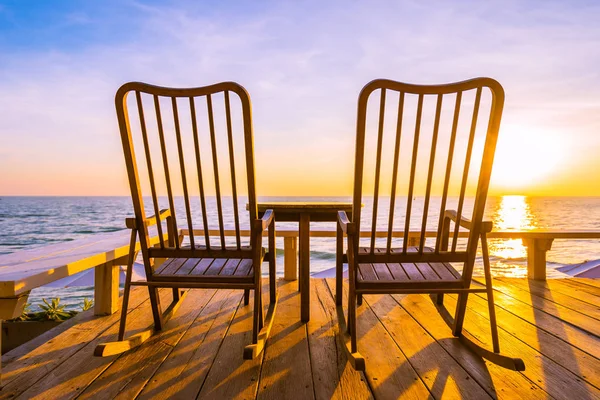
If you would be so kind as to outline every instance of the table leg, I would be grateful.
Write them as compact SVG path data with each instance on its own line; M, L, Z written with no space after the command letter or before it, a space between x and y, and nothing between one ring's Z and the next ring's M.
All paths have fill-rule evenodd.
M300 215L299 230L299 256L300 260L299 264L300 270L299 274L300 278L299 284L301 300L301 322L308 322L310 318L310 216L307 212Z

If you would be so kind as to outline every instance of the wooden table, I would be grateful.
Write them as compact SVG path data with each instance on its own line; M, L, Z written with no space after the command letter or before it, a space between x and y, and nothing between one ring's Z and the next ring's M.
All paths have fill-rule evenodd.
M273 202L271 203L259 203L258 206L259 217L268 209L274 210L275 222L299 222L299 289L301 296L301 322L308 322L310 318L310 221L321 222L333 222L337 221L337 211L345 211L351 219L352 212L352 203L330 202ZM342 263L343 250L341 240L336 247L336 271L342 270L337 265Z

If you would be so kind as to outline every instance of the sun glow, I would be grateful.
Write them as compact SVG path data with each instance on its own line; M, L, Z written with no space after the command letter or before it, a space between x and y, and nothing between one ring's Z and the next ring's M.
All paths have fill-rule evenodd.
M559 135L549 132L539 132L529 129L513 129L509 127L502 130L499 137L494 164L491 184L495 190L504 191L527 190L544 183L550 179L553 173L557 172L565 157L567 150L566 145Z
M530 209L526 196L503 196L497 206L493 216L493 223L496 230L505 231L526 231L535 229L537 224L535 218ZM523 259L527 254L525 246L523 246L521 239L498 240L490 241L490 254L499 258L512 260ZM502 275L507 276L521 277L526 275L526 269L505 264L495 266L498 268L512 269L512 271L505 271Z

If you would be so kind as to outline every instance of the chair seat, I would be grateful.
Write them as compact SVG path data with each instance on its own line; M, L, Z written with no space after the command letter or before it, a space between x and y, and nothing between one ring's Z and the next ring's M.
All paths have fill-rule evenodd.
M225 282L230 281L247 281L252 282L254 278L254 271L252 259L226 258L169 258L154 271L153 277L162 280L168 279L179 280L189 280L200 281L204 278L213 280L217 278L221 279Z
M458 281L462 278L460 274L450 263L444 262L424 262L420 263L359 263L358 266L359 273L357 277L359 282L387 281L392 282L454 281ZM370 252L370 248L362 247L359 250L359 254L366 254ZM417 252L419 248L413 247L408 247L407 252L412 253ZM392 248L390 253L402 253L402 248ZM375 253L384 253L386 249L376 248ZM432 248L426 247L423 252L433 252Z

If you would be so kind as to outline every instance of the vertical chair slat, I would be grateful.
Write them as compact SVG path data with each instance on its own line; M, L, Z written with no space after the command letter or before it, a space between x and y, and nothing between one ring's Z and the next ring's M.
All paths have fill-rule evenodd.
M195 248L195 244L192 220L190 208L189 195L187 185L187 181L183 151L183 147L181 138L181 134L178 111L176 98L172 96L172 106L177 145L181 173L185 207L189 233L190 243L192 249Z
M418 146L422 113L423 101L423 94L419 94L415 127L415 131L410 174L406 216L403 243L403 253L407 253L408 243L408 237L409 233L413 193L414 189L414 183L418 150Z
M159 238L160 248L164 250L164 242L162 230L162 222L160 219L160 209L157 197L150 151L147 132L141 95L139 91L135 91L137 105L144 148L149 178L154 211L157 221L157 227Z
M390 200L389 218L386 253L389 255L391 250L392 240L393 221L394 215L396 190L398 170L399 155L402 125L404 102L404 92L400 92L399 96L397 125L395 143L392 178L392 182Z
M164 133L160 108L159 99L157 95L154 95L154 102L157 119L158 132L161 145L161 151L163 162L164 169L170 210L173 221L174 226L177 227L175 207L174 206L173 196L168 165L168 161ZM179 242L177 239L175 242L175 247L179 250Z
M454 230L452 248L452 252L456 251L458 236L460 225L458 222L461 219L468 176L472 151L476 128L482 90L481 87L477 88L472 119L468 144L465 160L465 166L463 172L459 201L457 209L457 222L455 223Z
M200 152L199 137L197 125L195 105L194 97L189 97L190 105L190 110L194 142L195 150L196 166L198 177L199 190L204 233L205 239L205 244L207 249L210 249L210 245L209 230L207 218L205 197L203 180L201 159Z
M386 91L383 87L381 91L379 116L378 135L377 145L376 166L374 188L373 209L370 251L372 255L374 253L377 222L378 202L379 182L380 178L381 160L382 145L383 137L385 106Z
M436 111L433 130L431 150L429 162L429 167L427 179L425 199L424 202L423 215L420 240L419 245L419 253L423 254L425 242L425 234L427 226L427 221L429 205L435 160L437 141L439 129L440 117L443 98L443 94L439 94L437 98Z
M454 110L454 114L451 132L451 136L449 146L446 170L440 209L440 213L439 217L435 251L436 253L440 252L442 236L445 210L451 173L455 142L462 98L462 92L458 92L457 95Z
M221 245L221 249L225 249L225 245L224 228L222 207L220 191L220 187L218 169L218 165L216 143L216 137L215 132L213 111L211 94L207 94L207 104L209 123L212 153L215 184L216 198Z
M233 200L234 218L236 237L236 241L237 249L240 249L241 245L239 217L237 194L236 175L235 171L234 152L233 138L231 118L229 91L224 92L225 99L226 119L229 150L229 154L231 174L232 192Z

